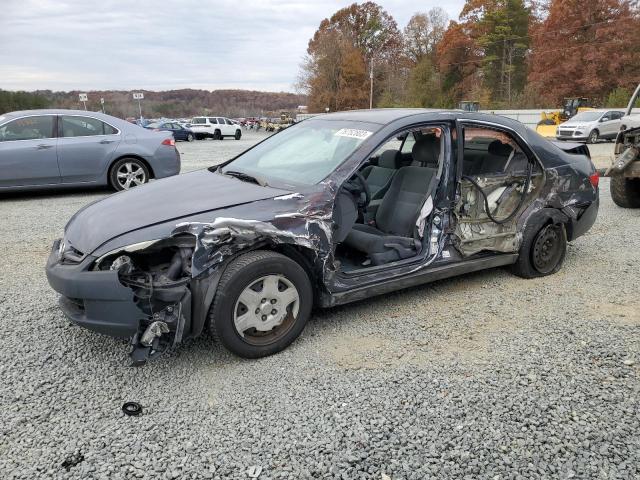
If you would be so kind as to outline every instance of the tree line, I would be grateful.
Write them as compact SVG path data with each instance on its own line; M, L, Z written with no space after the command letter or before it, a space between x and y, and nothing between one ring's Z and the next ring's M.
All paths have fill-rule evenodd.
M157 92L138 90L144 93L142 104L143 117L151 118L166 117L177 118L195 115L220 115L234 118L252 116L279 116L281 110L295 112L298 106L306 104L306 96L300 94L281 92L268 92L241 90L218 90L212 91L192 89L181 89ZM79 100L79 91L64 92L45 90L33 92L12 92L0 90L0 113L26 109L45 108L60 108L83 109L84 105ZM138 103L133 100L131 92L121 91L88 91L87 109L94 111L102 110L100 99L104 97L106 113L122 118L139 116Z
M637 2L628 0L467 0L457 20L450 20L443 9L437 8L414 14L401 31L392 15L375 2L355 3L334 13L331 17L322 21L308 45L307 53L300 70L298 86L309 98L309 111L341 110L368 107L371 101L376 107L422 107L449 108L457 106L460 101L478 101L484 109L557 107L565 97L588 97L595 106L624 106L640 78L640 17ZM373 95L369 92L373 76Z

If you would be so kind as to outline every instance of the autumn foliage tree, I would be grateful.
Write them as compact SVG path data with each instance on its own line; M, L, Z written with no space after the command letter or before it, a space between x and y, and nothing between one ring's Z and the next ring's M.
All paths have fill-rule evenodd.
M553 105L558 104L564 97L585 96L595 100L603 98L620 86L631 91L640 81L640 23L635 3L625 0L552 0L548 6L548 14L532 33L531 51L529 62L529 81L542 100Z
M377 99L385 92L397 87L394 77L402 43L400 33L394 19L378 5L372 2L366 2L362 4L353 4L338 11L328 19L323 20L309 43L299 83L302 88L309 96L309 107L311 111L338 110L368 107L369 95L369 70L373 67L376 89L373 96Z

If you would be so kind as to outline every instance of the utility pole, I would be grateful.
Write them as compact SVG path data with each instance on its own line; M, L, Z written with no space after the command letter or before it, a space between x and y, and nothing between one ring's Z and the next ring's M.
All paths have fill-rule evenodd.
M370 64L370 96L369 109L372 109L373 105L373 77L373 56L372 56Z

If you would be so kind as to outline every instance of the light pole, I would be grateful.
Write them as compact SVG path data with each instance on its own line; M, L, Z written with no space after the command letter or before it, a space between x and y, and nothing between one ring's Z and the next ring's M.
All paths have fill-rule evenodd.
M370 46L370 56L371 54L370 63L370 94L369 109L373 109L373 82L374 76L373 72L374 60L374 53L376 49L376 45L375 45L377 37L381 34L381 30L375 31L371 37Z
M370 64L370 96L369 109L372 109L373 105L373 77L374 79L373 72L373 56L372 56Z

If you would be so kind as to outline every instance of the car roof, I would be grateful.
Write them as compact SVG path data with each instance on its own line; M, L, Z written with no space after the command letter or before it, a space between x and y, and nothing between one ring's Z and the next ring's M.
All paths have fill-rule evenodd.
M82 110L64 109L35 109L33 110L26 110L10 112L2 114L1 116L7 118L12 118L30 115L65 115L63 114L72 115L87 115L106 120L115 118L119 120L118 118L98 112Z
M408 119L411 117L420 116L419 121L439 121L472 120L488 122L504 126L521 133L527 128L524 124L518 121L501 115L463 111L454 109L447 110L443 109L405 108L380 108L382 109L358 110L321 114L310 118L307 120L338 120L364 122L385 125L401 119Z

